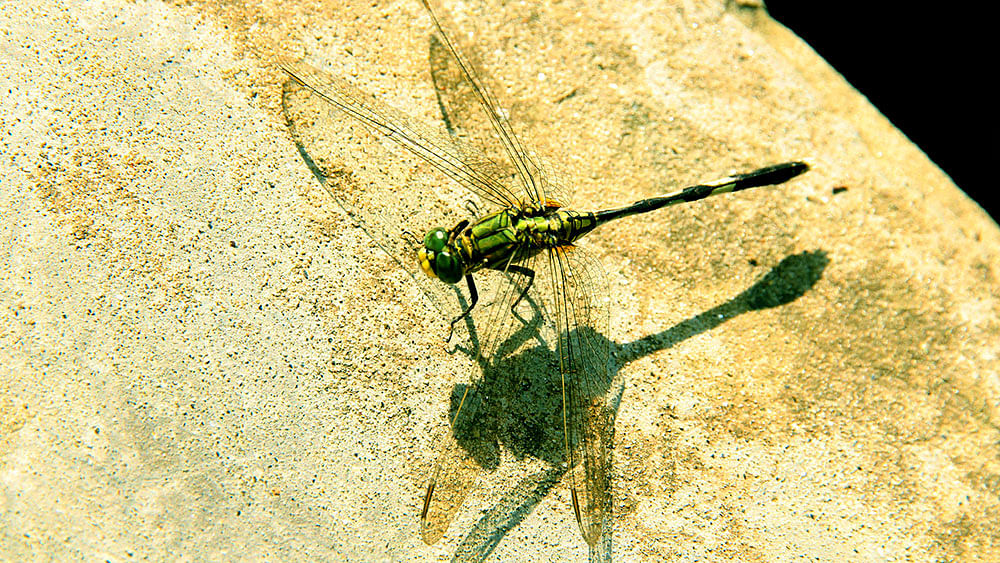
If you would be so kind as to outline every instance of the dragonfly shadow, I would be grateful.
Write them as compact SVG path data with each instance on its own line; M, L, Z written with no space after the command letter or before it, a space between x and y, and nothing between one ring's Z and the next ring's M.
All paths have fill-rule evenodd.
M800 297L818 281L829 262L826 252L821 250L804 252L786 257L754 285L725 303L683 321L665 331L644 337L630 343L618 345L618 361L624 365L652 352L670 348L686 339L715 328L723 323L745 312L782 306Z
M544 342L482 366L483 378L477 388L480 403L472 420L453 430L460 445L472 455L481 468L491 472L500 466L501 443L509 455L519 460L533 459L532 470L515 485L476 522L457 547L453 560L467 562L485 560L508 532L519 525L562 479L566 471L563 436L561 384L557 357ZM624 344L609 341L605 335L589 334L590 338L601 338L611 347L613 359L605 376L596 378L598 385L592 391L604 396L616 414L624 385L618 373L621 367L648 354L672 347L686 339L712 329L742 313L785 305L802 296L818 282L829 261L826 252L817 250L788 256L751 287L724 303L661 332ZM505 348L520 347L535 338L541 317L536 307L534 316L508 339ZM610 533L591 549L590 561L610 561ZM453 415L466 391L466 384L458 384L452 391L451 411Z

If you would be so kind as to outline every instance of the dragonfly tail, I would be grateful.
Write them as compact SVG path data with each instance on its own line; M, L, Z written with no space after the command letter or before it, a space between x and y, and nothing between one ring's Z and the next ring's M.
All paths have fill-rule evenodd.
M667 206L696 201L715 195L748 189L784 183L806 172L811 166L805 161L794 161L765 167L746 173L728 177L706 183L687 187L677 192L636 202L626 207L602 211L596 214L598 225L624 217L653 211Z

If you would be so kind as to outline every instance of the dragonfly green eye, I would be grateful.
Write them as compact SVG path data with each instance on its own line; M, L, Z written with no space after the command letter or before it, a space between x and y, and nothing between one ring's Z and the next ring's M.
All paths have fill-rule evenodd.
M425 248L436 253L445 248L448 240L448 234L446 230L442 228L437 228L428 232L424 241Z
M446 249L436 253L434 268L438 278L443 281L450 284L458 282L462 277L463 269L459 261L453 256L449 250Z

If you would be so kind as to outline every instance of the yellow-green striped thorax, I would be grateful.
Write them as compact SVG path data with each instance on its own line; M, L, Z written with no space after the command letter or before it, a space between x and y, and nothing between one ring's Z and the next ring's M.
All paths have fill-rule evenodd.
M423 247L418 250L418 259L422 270L428 275L449 283L456 283L464 276L485 268L503 270L516 254L519 258L534 255L544 249L569 245L595 228L599 223L595 213L570 211L551 207L541 212L520 209L512 207L483 216L470 225L463 221L450 231L440 228L431 229L425 237Z

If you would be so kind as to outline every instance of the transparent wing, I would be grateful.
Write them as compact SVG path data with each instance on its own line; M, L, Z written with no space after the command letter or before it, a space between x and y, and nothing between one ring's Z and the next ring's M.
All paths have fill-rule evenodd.
M612 511L610 479L612 446L614 427L614 409L606 402L605 395L611 383L610 342L606 337L609 311L607 282L599 263L576 246L564 246L548 250L546 256L551 273L549 291L543 293L547 311L552 314L558 336L557 353L562 382L564 434L569 484L571 488L574 511L585 541L592 547L611 529Z
M538 209L556 201L561 207L568 203L568 192L553 183L539 162L515 131L510 122L477 58L475 49L464 41L444 11L435 9L436 0L421 0L430 15L438 35L430 41L430 64L437 96L450 133L480 150L476 154L477 161L484 170L491 170L500 178L514 178L523 190L522 200Z
M465 387L455 404L449 431L439 438L439 455L427 487L421 517L421 536L426 543L433 544L443 535L473 486L482 467L491 464L487 461L496 455L494 434L486 429L492 418L483 389L486 385L481 374L492 373L490 367L496 360L524 341L512 342L511 335L525 324L512 314L512 309L528 287L528 278L522 273L532 265L533 258L525 252L514 252L503 270L505 275L497 274L479 277L480 283L490 283L492 287L483 294L492 296L489 300L481 301L474 314L482 331L478 346L477 363L471 383Z
M457 289L430 278L420 271L414 255L425 232L434 227L449 228L470 215L469 203L476 204L476 197L489 202L493 208L520 204L520 199L494 170L477 167L474 150L362 92L345 81L304 63L283 61L282 68L292 77L284 84L283 109L291 131L302 154L327 191L410 276L445 318L454 318L462 311ZM433 186L424 178L422 186L414 186L413 173L385 150L381 139L388 139L426 161L455 181L468 192L448 183Z
M513 259L507 269L507 279L500 281L493 298L484 308L487 313L475 323L486 331L480 345L482 371L489 374L507 356L533 337L555 345L560 384L556 404L561 404L562 439L567 479L572 492L574 511L584 538L592 547L611 530L612 512L610 480L614 409L605 398L611 383L610 342L606 337L609 305L607 284L601 266L581 249L567 246L549 250L532 257L522 255ZM484 460L495 454L486 450L497 447L494 437L487 440L468 438L492 432L487 394L493 383L478 380L465 389L452 420L452 431L440 440L441 452L428 487L422 518L422 534L425 542L432 543L441 537L473 486ZM522 299L527 283L526 269L535 273L530 292ZM535 314L528 319L521 316L525 309L533 309ZM511 307L520 300L518 314L512 314ZM510 376L502 367L495 377ZM531 308L523 304L533 300Z
M474 487L476 479L486 459L495 456L494 443L473 439L481 435L477 426L480 419L479 414L488 409L482 408L483 396L480 387L482 381L476 381L465 387L457 402L456 409L452 415L452 426L443 430L444 434L438 437L438 455L427 486L421 516L421 538L429 545L438 541L444 534L466 498Z
M452 137L459 140L464 148L473 149L463 156L471 166L496 179L502 184L510 186L523 200L525 196L515 168L509 159L503 146L497 142L486 114L482 109L478 98L473 92L473 88L458 68L450 52L436 35L432 35L430 41L429 58L431 74L435 93L446 129Z
M379 101L372 96L363 92L344 80L331 75L308 64L284 59L281 63L282 69L296 82L317 98L338 109L365 126L372 132L390 140L431 164L444 174L472 192L500 207L510 207L518 204L521 200L492 170L478 168L467 161L476 151L461 146L461 142Z

